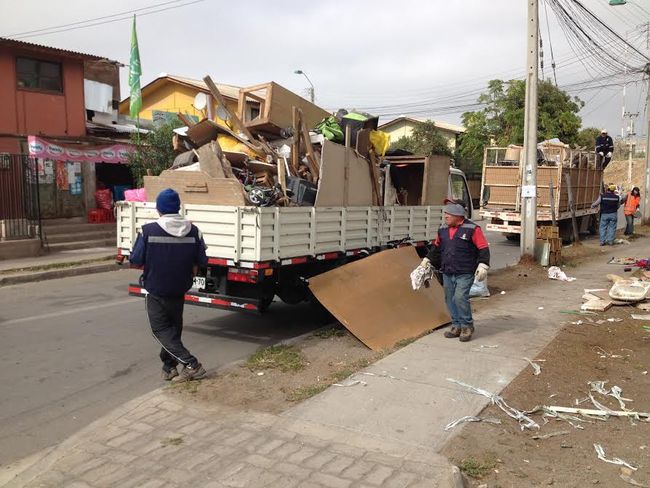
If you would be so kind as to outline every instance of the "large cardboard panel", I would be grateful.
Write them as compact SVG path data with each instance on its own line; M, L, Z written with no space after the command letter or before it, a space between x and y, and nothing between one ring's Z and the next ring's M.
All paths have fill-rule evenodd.
M162 172L160 176L144 176L145 189L149 200L153 201L160 192L167 188L171 188L178 192L182 203L234 206L244 206L248 204L243 187L238 180L231 178L214 178L201 171L192 172L188 171L181 171L167 170Z
M372 184L369 167L369 163L366 159L359 157L353 149L326 140L323 144L318 191L314 207L346 206L344 202L345 168L345 151L349 151L349 177L348 206L373 206L372 189Z
M415 249L410 246L397 249L384 251L309 279L309 287L321 303L352 333L370 348L377 351L392 347L400 340L413 338L429 330L437 328L450 322L450 317L446 309L443 288L434 280L429 288L423 288L417 291L412 290L409 275L420 261Z
M425 171L425 180L424 184L426 189L423 194L422 205L442 205L448 194L448 182L450 163L449 157L436 155L428 157L428 171Z

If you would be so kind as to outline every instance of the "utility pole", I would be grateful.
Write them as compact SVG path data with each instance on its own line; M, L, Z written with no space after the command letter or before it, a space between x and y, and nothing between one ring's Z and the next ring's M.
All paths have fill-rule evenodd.
M521 221L521 256L534 256L537 226L537 142L538 110L538 43L539 21L538 0L528 0L527 19L527 56L524 137L524 149L525 157L523 163L521 189L522 206Z
M633 156L634 148L636 145L635 119L640 115L636 113L625 112L623 116L630 120L629 121L626 127L627 132L628 152L628 181L627 179L628 186L631 185L632 179L632 172Z
M647 194L650 189L650 63L645 65L645 74L647 78L648 86L648 92L646 96L645 109L646 119L645 142L645 188L643 191L643 222L646 224L650 223L650 195Z

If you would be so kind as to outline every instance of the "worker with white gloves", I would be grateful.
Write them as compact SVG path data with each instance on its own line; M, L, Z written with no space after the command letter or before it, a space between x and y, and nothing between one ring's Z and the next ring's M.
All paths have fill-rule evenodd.
M605 169L611 160L613 155L614 145L613 140L608 134L607 129L602 129L600 134L596 140L597 166L598 169Z
M420 266L426 267L428 262L442 273L446 304L452 319L452 328L444 333L446 338L459 338L463 343L471 340L474 330L474 325L469 297L470 290L474 280L484 281L488 274L490 258L489 245L481 228L473 222L465 218L465 209L460 203L450 202L444 206L444 224L439 228L437 237L428 255L423 260Z

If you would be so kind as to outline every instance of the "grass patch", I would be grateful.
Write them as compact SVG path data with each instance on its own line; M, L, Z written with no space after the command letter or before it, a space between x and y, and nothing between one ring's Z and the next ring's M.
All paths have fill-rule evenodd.
M191 380L193 381L171 382L168 388L177 390L185 392L191 394L197 394L201 380Z
M329 387L331 385L328 383L324 383L322 384L312 385L298 388L290 392L287 396L287 400L291 402L300 402L312 397L320 393Z
M182 437L170 437L162 440L161 439L161 444L163 447L172 446L177 446L183 444L184 441Z
M306 364L306 360L303 354L296 346L290 345L276 345L260 349L256 353L249 357L246 364L253 371L258 371L268 369L279 369L283 372L294 371L298 371L304 368Z
M471 457L463 460L457 464L459 468L463 473L472 478L480 479L496 468L497 462L495 458L490 455L486 459L480 460Z
M314 337L325 339L336 337L342 337L346 335L346 329L339 327L330 327L321 329L313 333Z

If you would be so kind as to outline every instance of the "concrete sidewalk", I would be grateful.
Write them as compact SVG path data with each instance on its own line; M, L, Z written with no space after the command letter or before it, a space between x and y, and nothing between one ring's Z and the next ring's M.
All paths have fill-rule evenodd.
M281 487L463 487L458 471L437 453L449 438L461 430L460 426L447 433L444 429L449 422L465 415L477 415L490 400L467 392L446 380L452 378L498 393L523 369L530 367L523 357L534 358L572 317L559 312L579 308L584 288L605 287L607 273L622 273L622 267L605 264L611 256L646 256L648 239L640 239L629 245L594 250L598 255L587 264L566 271L579 279L570 283L549 280L530 288L524 284L514 291L491 297L476 315L477 333L473 341L466 344L444 338L438 330L352 376L366 383L348 387L333 387L280 415L235 411L219 407L210 408L186 407L160 390L127 404L56 447L12 481L7 486L48 487L153 487L189 485L209 488L274 486ZM517 399L507 399L516 407ZM480 348L484 345L499 346L495 348Z
M113 246L70 251L64 251L35 257L5 260L0 260L0 286L39 281L106 271L112 271L120 268L115 262L116 250Z

